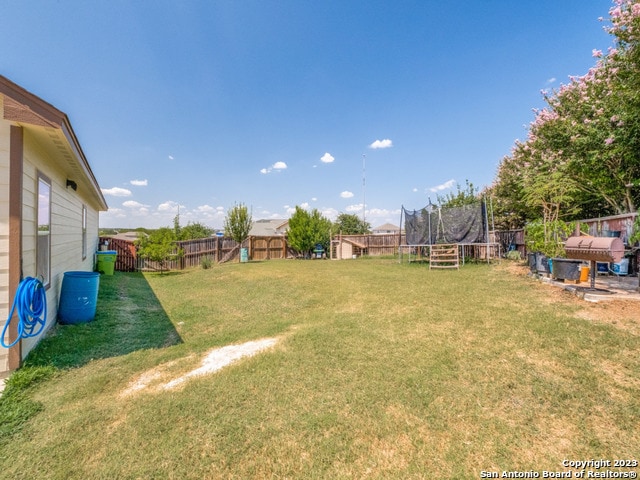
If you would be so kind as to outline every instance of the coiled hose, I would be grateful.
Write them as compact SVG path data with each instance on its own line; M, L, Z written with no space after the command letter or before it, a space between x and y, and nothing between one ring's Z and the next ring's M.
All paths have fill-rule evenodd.
M45 290L43 283L39 279L31 277L26 277L20 283L16 292L11 310L8 318L3 328L0 340L1 345L6 348L12 347L22 338L35 337L41 333L46 323L47 311L47 306ZM10 323L16 309L17 309L19 320L16 339L10 344L5 344L5 336Z

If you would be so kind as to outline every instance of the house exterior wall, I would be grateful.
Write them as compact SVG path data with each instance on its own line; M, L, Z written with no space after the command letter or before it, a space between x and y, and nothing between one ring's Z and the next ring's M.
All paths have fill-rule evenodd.
M51 216L50 285L46 292L48 317L45 331L55 323L57 316L57 309L64 271L92 271L94 264L94 253L97 249L98 235L98 211L81 198L77 191L66 187L67 176L61 169L51 162L46 152L27 131L24 140L23 189L22 225L23 265L24 276L36 276L37 205L38 173L44 174L51 182ZM85 259L82 254L82 210L83 204L87 209L87 250ZM38 342L40 336L23 340L22 353L24 358Z
M11 308L16 287L22 278L36 275L38 188L39 174L44 175L51 184L50 219L50 257L49 284L46 291L47 305L47 320L45 330L37 337L23 340L10 349L0 347L0 378L7 376L11 369L15 369L35 346L46 331L56 323L60 289L65 271L92 271L97 247L99 211L106 210L106 204L72 130L64 114L0 76L0 333L5 325ZM83 206L86 211L86 249L83 249ZM76 189L66 187L69 178L77 182ZM12 322L10 330L14 331L16 325ZM16 314L11 322L17 321Z
M9 178L9 162L10 126L5 122L0 119L0 328L3 327L8 316L10 307L9 292ZM9 357L8 350L0 347L0 379L2 376L2 372L6 372L8 368ZM3 107L3 99L0 95L0 113L2 113Z

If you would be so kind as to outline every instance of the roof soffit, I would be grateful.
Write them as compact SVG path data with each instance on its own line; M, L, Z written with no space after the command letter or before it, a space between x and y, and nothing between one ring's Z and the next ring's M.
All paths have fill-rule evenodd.
M66 115L51 105L13 83L4 77L0 76L0 93L4 98L3 116L5 120L16 122L32 134L39 145L47 151L55 162L79 185L84 185L92 198L98 203L100 211L108 208L98 183L85 157Z

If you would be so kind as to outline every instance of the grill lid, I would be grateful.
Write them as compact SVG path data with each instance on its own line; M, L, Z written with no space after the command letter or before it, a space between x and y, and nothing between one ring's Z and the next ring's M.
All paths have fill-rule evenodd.
M569 237L565 244L565 249L567 258L596 261L617 263L621 261L624 255L624 243L617 237L599 237L582 236L578 237Z

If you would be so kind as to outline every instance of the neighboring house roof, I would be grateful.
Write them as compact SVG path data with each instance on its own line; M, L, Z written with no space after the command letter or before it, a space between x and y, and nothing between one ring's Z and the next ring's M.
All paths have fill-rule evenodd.
M283 234L282 228L288 221L280 219L265 219L255 221L252 226L249 233L250 236L274 236Z
M0 75L0 93L4 98L4 120L15 122L30 132L40 144L46 145L52 159L76 185L81 188L85 195L95 201L98 210L106 211L108 207L100 188L68 119L67 115L35 95Z
M132 231L128 231L130 232L123 232L113 236L112 238L120 240L124 240L133 242L139 239L140 237L144 236L148 236L146 233L142 232Z
M373 233L394 233L399 231L401 229L397 226L389 223L386 223L373 229L372 230Z

